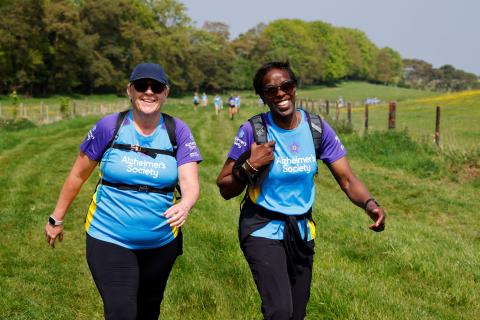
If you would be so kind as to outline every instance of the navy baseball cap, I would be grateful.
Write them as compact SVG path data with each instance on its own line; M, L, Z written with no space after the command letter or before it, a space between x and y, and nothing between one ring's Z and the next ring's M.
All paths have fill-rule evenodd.
M136 66L132 72L129 80L132 82L141 79L146 79L144 78L152 79L164 84L168 84L168 79L166 74L162 66L158 64L150 63L141 63Z

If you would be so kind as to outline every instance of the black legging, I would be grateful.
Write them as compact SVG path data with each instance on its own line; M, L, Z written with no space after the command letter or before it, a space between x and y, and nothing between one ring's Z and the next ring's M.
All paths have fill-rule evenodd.
M249 236L244 241L241 247L245 257L249 265L259 293L261 298L262 304L261 309L265 320L303 320L306 314L306 309L310 293L310 288L312 277L313 255L309 257L306 265L301 264L297 265L297 272L295 276L288 269L288 259L283 241L279 240L274 240L258 237ZM308 246L313 249L314 245L314 240L306 242Z
M136 320L158 319L160 312L160 307L169 274L177 257L181 252L181 232L175 240L162 247L152 249L132 250L107 242L96 239L86 234L86 254L89 267L104 304L104 315L107 320Z

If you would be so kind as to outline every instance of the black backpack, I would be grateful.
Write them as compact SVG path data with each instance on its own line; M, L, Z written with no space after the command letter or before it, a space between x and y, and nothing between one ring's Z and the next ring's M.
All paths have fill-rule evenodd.
M147 148L135 145L125 144L120 144L115 142L118 138L120 129L129 110L126 110L119 113L116 123L114 133L112 138L106 146L102 153L102 160L106 151L111 148L114 148L122 150L129 150L137 152L141 152L155 159L158 154L170 155L168 156L176 157L177 150L178 148L175 131L175 125L174 118L167 114L163 113L166 128L168 136L173 148L173 151L159 149ZM177 199L181 196L178 184L175 186L163 188L156 188L145 185L132 185L120 183L114 183L100 178L98 184L102 184L108 186L117 188L123 190L132 190L142 192L150 192L166 194L167 193L174 192L176 188L179 195Z
M125 118L129 111L128 109L124 111L120 112L117 119L113 137L105 147L102 153L102 158L106 151L111 148L115 148L123 150L132 150L137 152L141 152L153 158L155 158L157 154L164 154L169 155L175 157L178 147L176 139L174 118L168 114L162 113L164 117L165 124L168 136L173 148L173 151L156 149L146 148L137 146L133 146L129 144L119 144L114 142L118 139L119 130L123 123Z
M321 155L323 130L323 123L322 119L319 115L315 114L311 114L306 111L302 109L305 112L312 136L316 155L316 159L319 159ZM267 132L266 123L264 117L266 116L265 112L254 116L248 120L252 126L253 129L254 139L257 144L263 144L267 142Z

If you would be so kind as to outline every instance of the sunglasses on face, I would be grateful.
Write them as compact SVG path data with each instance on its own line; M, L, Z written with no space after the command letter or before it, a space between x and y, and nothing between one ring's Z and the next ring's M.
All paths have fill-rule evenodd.
M278 89L279 89L286 93L290 95L292 94L294 89L295 89L295 82L292 80L287 80L277 86L266 86L263 88L263 92L266 97L273 97L277 95Z
M150 86L152 92L156 94L160 94L161 93L165 90L166 86L165 84L156 81L152 81L140 80L139 81L135 81L134 80L133 85L136 91L141 92L143 93L147 91Z

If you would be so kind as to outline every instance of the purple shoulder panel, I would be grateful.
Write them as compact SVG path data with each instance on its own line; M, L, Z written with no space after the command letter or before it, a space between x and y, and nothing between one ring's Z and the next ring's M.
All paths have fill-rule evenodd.
M91 128L86 137L80 146L80 150L88 156L92 160L96 161L100 161L103 154L103 151L112 138L115 130L116 123L119 113L115 113L106 116L101 119Z
M251 124L247 121L240 127L236 135L232 146L228 154L228 158L236 160L246 151L250 150L250 147L254 140L253 134L253 130Z
M203 160L198 147L192 134L188 126L181 120L177 118L174 118L175 124L175 130L177 141L178 148L177 153L177 166L180 166L186 163L193 162L200 162Z
M323 130L322 143L323 149L320 158L324 163L329 164L345 156L347 151L336 134L329 124L324 120L322 118L323 126Z

